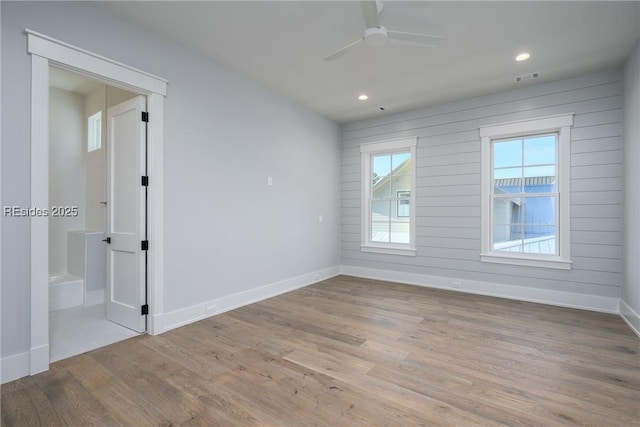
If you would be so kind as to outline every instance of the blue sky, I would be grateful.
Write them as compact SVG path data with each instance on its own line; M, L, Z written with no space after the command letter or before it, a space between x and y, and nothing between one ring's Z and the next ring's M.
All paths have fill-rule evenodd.
M410 153L406 153L392 154L382 155L378 155L372 156L373 165L372 172L376 174L380 177L384 177L410 157Z
M555 170L556 153L555 144L556 135L544 135L523 139L511 139L498 141L494 141L493 145L494 179L509 178L529 177L540 176L555 176Z

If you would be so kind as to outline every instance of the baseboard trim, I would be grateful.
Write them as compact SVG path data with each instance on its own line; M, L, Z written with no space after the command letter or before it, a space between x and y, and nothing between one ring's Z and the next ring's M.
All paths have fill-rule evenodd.
M253 289L226 296L188 307L163 314L159 322L154 318L154 324L158 326L162 325L162 332L177 328L219 314L307 286L336 276L340 274L340 266L335 266L309 273Z
M49 344L46 344L31 348L30 355L30 375L34 375L41 372L47 371L49 368L49 361L50 357L49 350Z
M389 281L425 287L435 288L524 301L617 314L619 313L619 298L598 296L551 290L469 280L461 280L452 278L369 268L346 265L341 265L340 270L341 274L369 279ZM461 283L460 288L453 288L452 283L454 281Z
M624 301L620 299L619 311L622 318L628 325L637 336L640 337L640 315L636 312Z
M26 376L30 375L30 360L31 356L30 352L26 352L2 358L0 362L1 378L1 382L2 384L19 379Z
M45 371L49 369L49 344L34 347L29 351L5 357L0 360L0 381L2 384Z
M85 295L85 300L84 305L85 307L95 305L101 304L105 302L105 292L104 288L99 290L87 291Z

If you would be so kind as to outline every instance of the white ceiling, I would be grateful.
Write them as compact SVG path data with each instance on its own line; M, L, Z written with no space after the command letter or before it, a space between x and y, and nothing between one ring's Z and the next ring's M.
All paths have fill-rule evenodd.
M55 67L50 67L49 78L49 86L80 94L86 95L92 92L103 85L103 84L77 73L68 71Z
M364 20L358 2L345 1L249 2L104 2L102 6L147 29L153 31L209 58L325 116L340 122L347 122L518 87L513 81L514 76L539 71L541 76L536 82L555 80L621 65L640 36L640 2L456 2L386 1L380 20L387 29L445 36L439 48L390 44L377 48L362 46L329 64L323 58L363 36ZM531 59L518 64L513 58L522 51L531 52ZM358 101L357 97L362 91L370 95L367 102Z

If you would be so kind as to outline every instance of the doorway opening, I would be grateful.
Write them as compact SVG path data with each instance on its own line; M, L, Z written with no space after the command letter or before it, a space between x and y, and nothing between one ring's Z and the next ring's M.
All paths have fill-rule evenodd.
M31 59L31 126L30 130L31 148L31 206L49 208L49 69L50 65L95 79L105 84L146 96L147 157L146 202L148 211L145 241L140 249L147 249L144 255L147 267L147 305L138 308L139 317L144 317L145 330L151 334L163 333L163 268L162 264L164 248L163 215L163 135L164 99L166 95L167 81L153 75L42 34L26 29L27 39L27 50ZM48 370L50 349L49 330L49 218L45 216L32 216L30 220L31 334L28 370L31 375ZM108 303L111 299L106 295L105 299Z
M49 74L49 190L49 319L50 363L137 335L140 331L134 331L118 323L119 319L109 315L106 304L108 275L107 216L110 205L107 189L109 145L108 110L137 97L136 93L108 85L73 72L51 66ZM145 284L129 283L131 287ZM138 173L134 169L129 175Z

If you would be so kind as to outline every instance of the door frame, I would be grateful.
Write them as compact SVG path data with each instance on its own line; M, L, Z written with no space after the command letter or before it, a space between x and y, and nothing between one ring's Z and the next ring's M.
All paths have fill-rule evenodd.
M163 143L164 99L168 82L164 79L31 30L25 29L27 36L27 50L31 58L31 146L31 207L49 209L49 66L52 65L99 80L107 84L139 93L147 96L147 109L150 118L147 129L148 147L147 155L149 180L147 221L149 242L147 284L149 311L147 319L147 333L155 335L165 332L162 322L164 273L163 266L164 242L163 225ZM30 220L30 288L31 292L30 361L30 375L49 370L49 327L48 258L49 252L48 217L32 216Z

